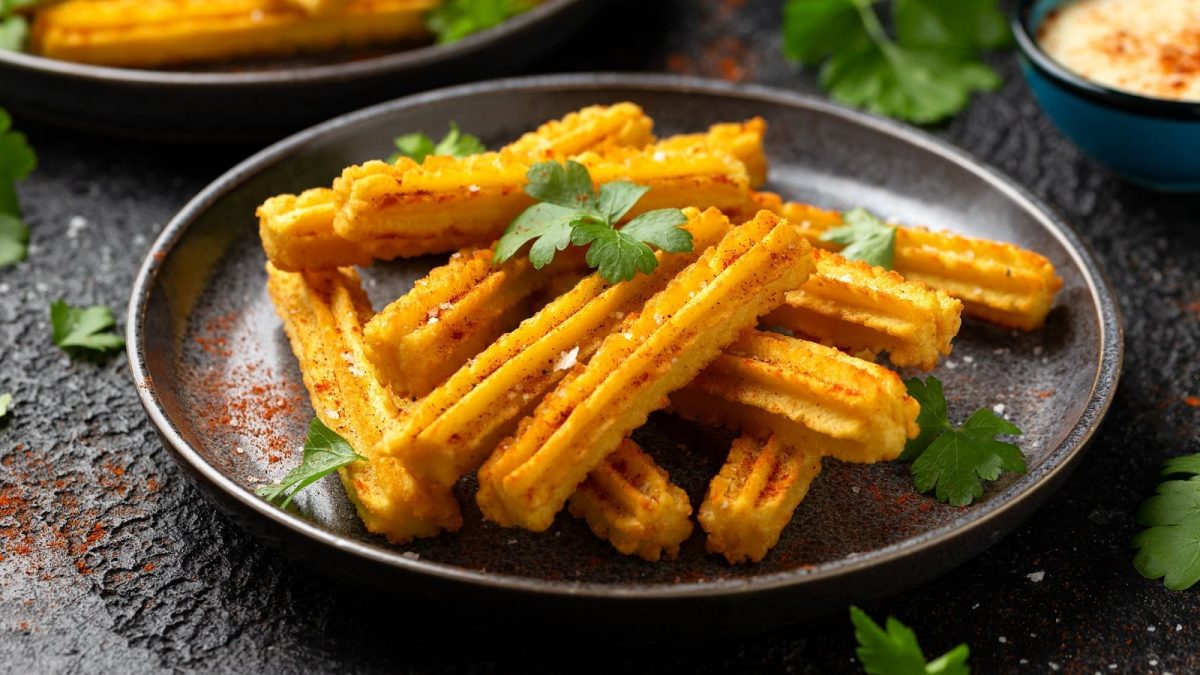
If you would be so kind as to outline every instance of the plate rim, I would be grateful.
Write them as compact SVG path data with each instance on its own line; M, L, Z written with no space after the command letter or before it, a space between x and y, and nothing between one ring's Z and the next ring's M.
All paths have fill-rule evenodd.
M537 6L513 17L500 24L448 44L434 44L390 53L371 58L331 64L240 72L171 71L86 64L49 58L25 52L0 50L0 66L9 66L40 74L112 84L193 88L263 86L298 86L359 79L418 70L468 57L514 34L533 28L575 6L592 2L597 0L545 0Z
M1123 321L1115 292L1090 248L1060 214L1003 173L929 133L885 118L784 89L662 74L574 73L497 79L439 89L395 99L331 119L290 136L250 156L206 186L173 217L148 250L134 282L126 319L126 339L130 370L144 410L178 462L246 508L295 534L342 552L409 573L426 575L477 587L539 594L607 599L671 599L717 597L772 590L837 579L901 561L979 533L1029 501L1048 497L1075 465L1111 407L1120 377L1124 354ZM944 158L985 181L1030 211L1047 231L1061 243L1080 270L1099 318L1099 360L1085 406L1061 443L1050 452L1037 471L1030 471L974 509L969 521L948 523L900 542L856 556L755 577L672 583L612 583L551 580L474 570L446 563L403 557L398 549L350 539L262 501L209 463L178 434L162 406L146 367L144 331L145 310L159 269L196 218L248 178L284 160L318 138L397 111L483 93L510 92L545 93L614 89L717 95L812 110L873 129ZM1031 515L1032 511L1019 518L1012 529Z

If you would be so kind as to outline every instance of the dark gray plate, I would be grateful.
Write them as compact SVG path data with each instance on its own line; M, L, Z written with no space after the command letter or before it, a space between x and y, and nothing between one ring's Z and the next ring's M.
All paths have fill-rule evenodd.
M397 96L438 86L514 73L556 47L586 21L603 0L545 0L541 5L494 28L449 45L386 51L356 52L230 65L196 70L143 70L90 66L0 50L0 104L14 112L67 126L143 139L202 142L272 139L340 114Z
M148 256L133 291L128 324L130 365L147 412L178 461L210 496L246 527L309 561L383 587L423 591L477 608L510 604L549 613L568 612L576 621L635 629L754 628L789 621L915 585L976 555L1031 514L1062 482L1109 406L1120 370L1122 341L1116 301L1091 256L1069 227L1011 182L935 139L894 123L781 91L667 77L575 75L483 83L415 96L334 120L267 149L229 172L199 195L171 222ZM303 517L280 511L253 496L253 487L295 465L310 412L299 373L266 293L253 208L268 195L329 183L343 166L388 154L390 139L403 129L440 128L452 119L496 146L541 122L590 103L636 100L655 118L660 134L700 129L713 122L762 115L768 120L772 187L790 197L835 207L860 205L900 220L1009 241L1043 252L1054 262L1066 284L1044 331L1023 335L968 320L949 361L939 368L956 419L983 405L1004 404L1005 414L1027 432L1022 441L1030 471L995 483L979 504L959 510L914 493L907 465L850 466L829 460L775 551L759 565L734 567L704 553L702 532L685 543L679 561L652 564L619 555L566 514L545 534L506 530L482 522L474 506L472 482L460 486L467 522L462 532L397 548L364 533L336 479L327 479L299 499ZM699 504L708 480L719 467L731 437L659 414L636 436ZM371 268L367 288L379 309L438 260L432 258Z

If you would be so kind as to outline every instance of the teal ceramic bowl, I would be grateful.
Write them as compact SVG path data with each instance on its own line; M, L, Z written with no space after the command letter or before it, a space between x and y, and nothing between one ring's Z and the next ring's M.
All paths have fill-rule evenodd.
M1200 103L1157 99L1119 91L1093 82L1071 72L1051 58L1037 43L1037 29L1050 11L1071 0L1021 0L1012 21L1024 74L1039 104L1059 129L1084 151L1130 181L1156 190L1176 192L1200 192Z

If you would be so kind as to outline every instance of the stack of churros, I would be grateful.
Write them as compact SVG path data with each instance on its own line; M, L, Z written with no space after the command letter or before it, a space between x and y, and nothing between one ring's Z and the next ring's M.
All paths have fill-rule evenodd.
M653 561L675 558L693 531L694 514L706 536L707 550L735 563L760 561L775 546L820 470L823 457L861 464L895 460L918 431L919 407L895 371L874 361L885 354L893 366L930 370L950 351L963 314L1029 331L1042 325L1061 283L1046 258L1011 245L906 227L898 228L894 272L846 259L821 234L842 222L840 214L755 191L767 178L764 119L720 124L695 133L656 140L651 119L634 103L586 108L545 124L497 151L472 156L374 162L347 168L332 186L271 198L258 209L261 236L268 259L269 289L297 357L317 415L366 458L341 469L344 484L368 529L399 544L461 526L454 490L464 476L478 474L477 502L484 517L502 526L544 531L565 508L620 552ZM656 252L657 268L616 284L591 271L581 251L569 248L539 270L522 256L494 264L494 243L533 200L523 192L530 166L545 161L578 161L597 184L627 180L650 188L626 217L661 208L680 209L693 242L691 253ZM688 496L631 436L657 410L740 434L706 493ZM427 254L449 254L449 258L376 315L364 297L354 266Z

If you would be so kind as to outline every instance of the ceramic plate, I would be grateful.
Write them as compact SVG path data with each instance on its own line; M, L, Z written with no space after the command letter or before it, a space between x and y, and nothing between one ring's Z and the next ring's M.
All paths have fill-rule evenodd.
M350 52L170 70L142 70L84 65L0 50L0 103L12 112L67 126L137 138L197 142L257 140L267 136L271 140L342 113L408 93L454 83L514 73L556 47L586 21L603 0L545 0L542 4L497 26L449 45Z
M590 625L689 628L764 627L914 586L974 556L1029 516L1063 481L1109 407L1119 373L1122 347L1118 310L1107 283L1077 235L1053 213L1007 179L936 139L895 123L783 91L658 76L573 75L488 82L406 98L331 121L271 147L232 170L196 197L167 227L145 262L133 293L128 326L130 364L144 405L170 451L203 489L246 527L302 558L382 587L424 591L481 607L522 603L532 612L571 616ZM769 121L770 188L788 197L836 208L859 206L902 221L1015 243L1047 255L1065 282L1045 329L1026 335L967 319L950 358L936 372L949 394L952 416L960 420L980 405L1003 404L1006 415L1022 428L1029 473L1003 476L975 506L957 509L915 493L907 464L847 465L829 459L776 549L761 564L732 567L705 552L700 530L684 544L678 561L653 564L620 555L565 513L546 534L503 529L483 522L474 503L473 479L459 485L466 523L461 532L397 548L364 532L337 480L328 478L302 496L300 516L279 510L252 495L260 481L277 478L298 461L306 423L312 418L298 369L264 288L264 256L258 241L254 207L270 195L329 184L344 166L388 155L392 137L406 130L443 128L450 119L497 147L546 120L588 104L635 100L654 118L659 135L703 129L711 123L760 115ZM658 413L635 436L699 505L709 478L719 469L732 437ZM445 258L430 258L375 266L364 273L377 310L403 292L412 281Z

